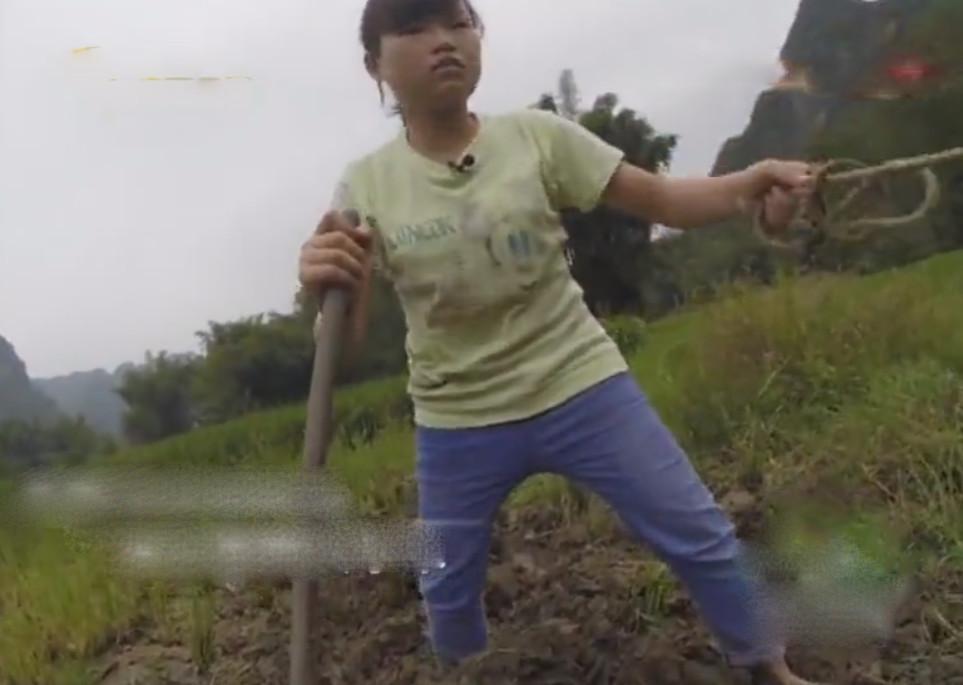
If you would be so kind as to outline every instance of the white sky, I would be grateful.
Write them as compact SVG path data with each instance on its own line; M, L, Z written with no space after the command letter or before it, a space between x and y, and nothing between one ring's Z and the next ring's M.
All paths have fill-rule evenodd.
M195 333L213 321L226 321L264 311L289 311L295 289L297 251L324 209L343 165L394 135L397 124L380 110L375 88L363 70L357 36L362 0L0 0L0 333L13 343L34 378L142 360L145 350L197 350ZM681 135L673 174L707 173L724 139L744 129L757 94L779 76L778 53L796 12L797 0L582 0L475 0L487 24L485 74L473 108L493 113L527 106L555 86L561 69L573 68L587 107L600 92L613 91L660 130ZM141 81L144 76L250 76L202 85L193 81ZM76 55L71 50L85 45L100 48Z

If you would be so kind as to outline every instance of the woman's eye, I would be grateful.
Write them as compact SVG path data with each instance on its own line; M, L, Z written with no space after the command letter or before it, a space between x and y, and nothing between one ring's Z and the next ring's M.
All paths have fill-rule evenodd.
M454 24L454 28L459 30L463 29L467 29L471 28L470 22L464 21L459 21Z
M399 35L416 35L424 30L424 26L419 24L415 24L403 27L399 31Z

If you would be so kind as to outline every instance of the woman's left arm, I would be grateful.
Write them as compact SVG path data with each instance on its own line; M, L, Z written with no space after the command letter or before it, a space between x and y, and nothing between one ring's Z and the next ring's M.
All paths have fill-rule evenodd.
M765 202L767 224L774 226L787 222L796 202L811 193L814 186L814 177L810 166L804 162L767 160L755 164L744 170L720 176L699 178L677 178L652 173L628 163L622 163L612 177L602 197L602 204L633 216L672 228L689 229L720 222L748 212L760 202Z

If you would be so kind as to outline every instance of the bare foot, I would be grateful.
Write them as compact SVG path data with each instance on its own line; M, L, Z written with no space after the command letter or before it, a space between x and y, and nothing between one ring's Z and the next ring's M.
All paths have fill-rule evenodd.
M783 658L769 664L756 668L753 674L753 685L821 685L814 682L805 680L793 674L788 665Z

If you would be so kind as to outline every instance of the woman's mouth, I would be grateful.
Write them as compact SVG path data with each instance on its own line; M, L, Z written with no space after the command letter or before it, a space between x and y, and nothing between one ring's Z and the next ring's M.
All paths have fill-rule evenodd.
M463 71L465 67L464 63L458 59L453 57L447 57L438 61L432 68L432 72L457 71Z

